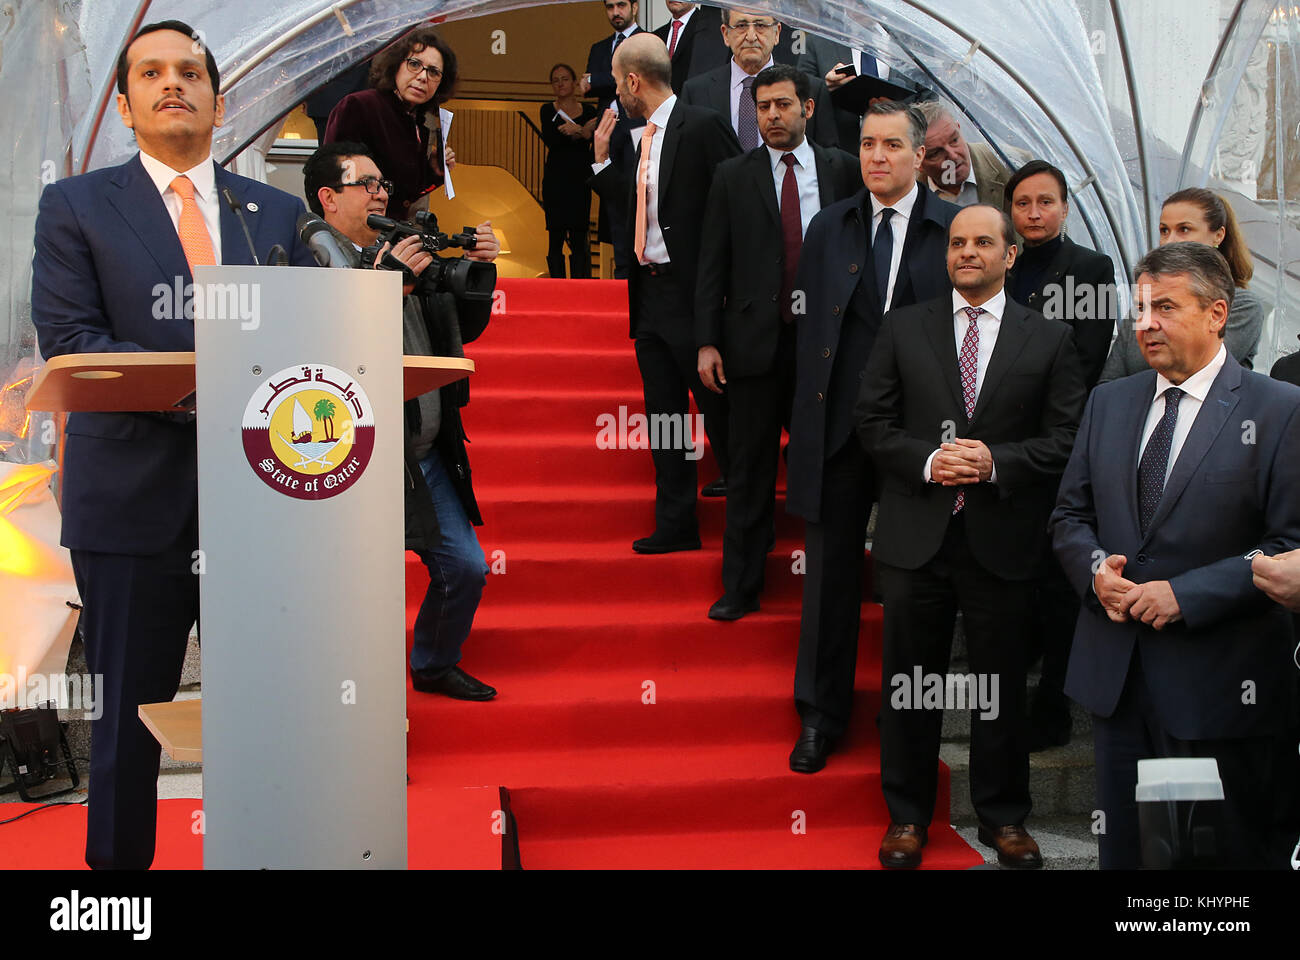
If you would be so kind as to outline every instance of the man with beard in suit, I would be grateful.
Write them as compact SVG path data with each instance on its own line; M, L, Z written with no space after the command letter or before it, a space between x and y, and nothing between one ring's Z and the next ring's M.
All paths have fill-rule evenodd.
M628 114L647 119L631 177L609 162L610 138L618 121L612 109L604 115L594 137L593 185L604 202L625 210L628 246L634 251L634 265L628 280L630 327L643 384L646 413L652 422L674 422L684 425L679 436L685 440L690 393L694 395L716 458L726 475L726 401L704 387L698 375L693 315L704 209L716 165L741 151L729 127L715 112L685 104L671 91L671 62L660 38L645 33L627 39L613 58L619 100ZM696 470L693 450L658 443L652 451L656 476L655 532L632 543L636 553L662 553L700 548L696 510Z
M753 87L759 130L764 146L721 164L715 174L705 221L696 302L696 333L699 374L706 387L728 398L730 444L723 560L723 595L708 611L712 619L733 620L757 609L773 527L775 488L782 425L788 427L794 380L795 320L793 294L804 230L821 207L854 194L862 185L856 158L837 149L821 147L805 139L806 124L814 109L809 78L789 65L775 65L757 74Z
M857 410L859 435L875 461L883 485L873 554L885 604L880 727L882 789L892 818L878 855L886 868L918 867L935 805L943 708L979 703L971 712L970 789L982 843L997 849L1000 864L1015 868L1041 868L1041 853L1023 824L1031 809L1024 710L1029 597L1042 565L1047 520L1076 431L1084 393L1070 328L1008 300L1003 280L1016 255L1013 226L1002 210L979 203L959 211L949 227L947 262L953 293L886 315L867 369ZM952 679L948 672L956 611L961 610L972 672ZM919 688L935 686L952 695L935 703Z

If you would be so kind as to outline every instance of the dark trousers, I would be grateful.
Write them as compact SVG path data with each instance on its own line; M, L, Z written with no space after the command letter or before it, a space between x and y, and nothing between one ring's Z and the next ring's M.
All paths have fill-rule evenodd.
M589 196L586 208L563 209L548 213L549 246L547 255L548 273L551 278L566 278L563 247L567 241L570 253L568 277L573 278L590 278L591 272L589 234Z
M836 737L844 734L851 713L860 624L866 529L875 493L873 465L854 435L846 444L826 461L823 468L820 520L806 524L805 543L806 565L794 689L796 704L804 724Z
M713 452L725 476L727 443L727 408L725 398L705 388L697 373L697 352L689 335L681 338L660 333L689 320L692 314L688 296L675 273L655 277L643 268L638 285L636 354L643 385L646 416L672 415L681 426L684 440L688 421L690 396L694 395ZM697 476L695 454L684 442L679 449L669 449L664 443L652 451L656 476L656 531L694 536L698 529L696 516Z
M726 387L729 448L727 478L726 523L723 544L722 580L725 594L753 597L762 590L765 563L774 529L775 492L782 428L789 426L794 380L794 325L784 323L773 372L759 376L729 378Z
M1297 744L1292 736L1193 741L1176 739L1164 729L1152 706L1139 651L1135 649L1122 696L1111 717L1093 716L1098 806L1105 818L1099 840L1101 869L1136 869L1142 864L1136 795L1137 760L1164 757L1212 757L1217 761L1224 792L1222 804L1222 834L1215 838L1221 866L1244 869L1286 869L1295 843L1295 806L1297 802Z
M198 528L195 521L177 543L161 554L141 557L73 550L71 556L75 577L84 607L81 620L88 669L94 677L102 715L92 722L86 852L86 864L97 869L147 869L153 861L156 841L157 781L160 765L160 745L138 717L139 704L172 701L178 690L189 633L199 614L199 578L193 573Z
M923 702L914 682L916 666L923 676L947 677L957 609L962 611L971 674L985 679L989 693L995 676L998 684L990 711L972 710L970 758L971 799L980 821L991 827L1022 823L1030 812L1029 771L1024 712L1026 652L1032 582L1005 581L984 569L970 552L963 515L954 516L937 555L916 571L876 563L884 598L884 635L880 729L883 791L893 822L928 825L932 819L936 796L943 709Z
M1042 661L1040 682L1030 712L1030 723L1051 731L1069 724L1069 704L1063 689L1072 641L1080 610L1080 601L1053 552L1048 550L1043 562L1043 573L1035 583L1032 604L1032 633L1028 667L1041 655Z

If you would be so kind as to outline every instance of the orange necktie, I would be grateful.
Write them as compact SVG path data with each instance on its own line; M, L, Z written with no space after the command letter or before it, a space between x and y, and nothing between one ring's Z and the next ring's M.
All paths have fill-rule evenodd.
M643 261L646 243L647 219L647 187L646 182L649 165L652 138L657 128L653 123L647 121L641 139L641 154L637 177L637 195L634 250L639 263Z
M216 263L213 245L202 215L195 200L195 190L193 184L188 177L182 175L175 178L170 185L172 190L182 198L182 210L180 215L178 229L179 237L191 270L198 265L212 265Z

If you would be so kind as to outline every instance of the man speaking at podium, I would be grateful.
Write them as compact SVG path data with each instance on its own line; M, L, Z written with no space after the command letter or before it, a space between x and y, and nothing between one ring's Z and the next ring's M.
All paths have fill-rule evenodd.
M192 283L192 268L200 265L253 263L253 253L225 192L239 205L256 251L282 245L294 265L315 265L311 253L295 234L302 202L269 186L226 172L211 157L212 133L225 114L215 59L188 25L175 20L144 25L119 56L117 108L124 124L133 130L140 152L125 164L56 182L43 191L36 223L31 312L43 356L99 352L194 351L194 330L189 300L177 305L153 292ZM62 544L69 549L84 608L80 625L102 715L92 726L86 861L93 868L148 869L154 858L160 748L136 714L139 704L172 700L178 689L188 635L199 609L196 433L192 414L74 413L68 419L64 455Z

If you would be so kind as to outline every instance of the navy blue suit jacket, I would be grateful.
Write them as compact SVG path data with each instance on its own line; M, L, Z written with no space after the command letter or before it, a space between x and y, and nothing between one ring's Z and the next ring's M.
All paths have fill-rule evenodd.
M1186 740L1238 738L1282 732L1294 707L1291 617L1253 585L1248 553L1257 548L1272 556L1300 545L1300 389L1243 369L1229 354L1207 395L1166 483L1163 498L1145 536L1140 532L1136 487L1142 433L1156 387L1152 370L1098 386L1089 399L1051 520L1054 547L1062 568L1083 600L1064 691L1098 716L1110 717L1119 702L1135 647L1158 718L1171 735ZM1169 580L1183 619L1158 631L1139 623L1114 623L1105 615L1092 587L1094 563L1112 553L1128 558L1122 575L1135 583Z
M815 523L820 520L822 476L826 452L828 411L826 401L843 322L850 301L860 283L872 314L869 335L873 340L883 321L870 262L870 222L865 222L862 213L868 190L864 187L851 197L823 208L811 221L805 235L795 289L807 292L806 315L797 317L796 382L790 431L787 510ZM946 268L947 229L959 209L921 186L907 230L891 307L895 309L932 299L952 291ZM851 413L858 392L846 390L847 413Z
M193 282L179 238L160 195L137 156L125 164L58 181L43 190L36 225L31 309L42 353L46 358L74 353L194 350L194 323L179 310L159 309L155 289ZM67 422L64 458L62 544L70 549L147 556L174 544L197 510L196 431L193 423L149 413L72 413ZM267 185L235 175L216 166L216 189L228 187L241 203L259 258L278 242L295 266L316 265L309 249L297 238L296 219L304 208L300 200ZM224 200L220 206L223 265L252 264L245 235Z

